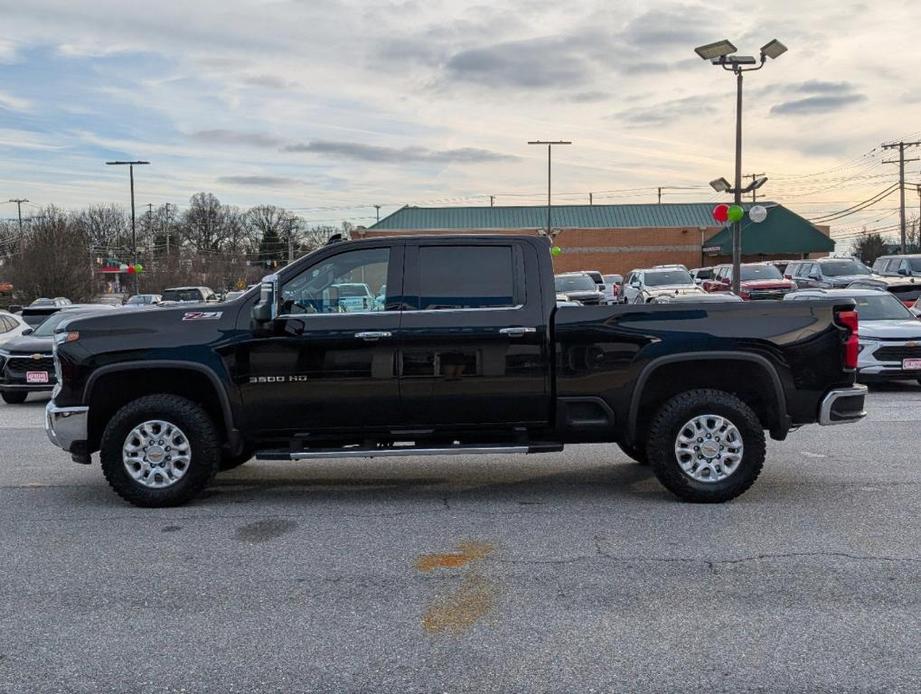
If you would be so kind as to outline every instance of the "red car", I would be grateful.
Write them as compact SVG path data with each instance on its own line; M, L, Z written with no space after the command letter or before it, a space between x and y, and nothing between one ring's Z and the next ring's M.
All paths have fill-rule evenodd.
M741 265L740 291L739 295L744 300L777 300L782 299L784 295L796 289L795 283L786 279L772 263L747 263ZM705 291L712 293L730 291L732 279L732 265L720 265L715 268L713 278L709 280L705 280L702 285Z

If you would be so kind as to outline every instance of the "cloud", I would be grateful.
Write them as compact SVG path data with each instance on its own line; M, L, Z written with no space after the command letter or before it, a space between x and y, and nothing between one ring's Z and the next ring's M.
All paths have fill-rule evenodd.
M211 129L191 133L189 137L200 142L211 144L239 145L256 147L275 148L283 145L284 141L272 135L223 129Z
M854 93L850 94L819 96L814 96L778 103L771 108L770 113L776 115L812 115L838 111L860 102L866 101L867 97L862 94Z
M637 127L648 126L660 126L687 118L689 114L699 115L716 113L718 109L711 98L706 95L696 95L661 102L643 107L634 107L612 114L611 118L619 120L631 126Z
M295 185L300 183L298 180L284 177L249 175L240 175L236 176L229 176L217 177L216 182L223 184L268 187L275 187Z
M506 161L519 159L513 156L478 148L461 148L442 150L434 150L419 146L397 148L348 142L328 141L317 140L307 143L292 144L283 147L282 151L294 153L302 152L319 154L356 160L383 163L423 162L428 163L476 163Z
M817 80L810 80L797 84L791 85L789 90L801 93L818 94L836 94L852 92L855 86L852 83L845 81L834 82Z
M15 96L6 92L0 91L0 108L15 111L29 111L32 107L32 102L27 99Z
M601 91L584 91L571 95L570 100L576 103L589 103L603 101L608 99L612 96L610 93Z
M281 90L290 89L296 87L296 83L284 79L278 76L269 74L255 74L251 75L247 75L241 78L241 83L251 87Z
M693 46L712 41L713 25L713 13L702 8L681 5L671 8L650 10L630 21L621 33L620 39L635 46L650 49L668 49L677 46Z
M460 51L449 58L445 66L446 76L451 79L495 87L511 86L522 88L556 88L586 83L592 71L592 64L583 52L585 43L565 37L553 37L500 43L491 46Z

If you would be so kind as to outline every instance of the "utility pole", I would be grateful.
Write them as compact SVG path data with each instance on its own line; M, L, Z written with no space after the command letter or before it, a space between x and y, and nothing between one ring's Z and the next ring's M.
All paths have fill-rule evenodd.
M657 190L657 204L661 204L662 198L662 187L658 187Z
M551 184L551 167L552 147L556 145L571 145L572 141L529 141L527 145L546 145L548 156L548 183L547 206L547 214L546 233L548 240L552 240L551 231L551 211L552 207L551 194L552 189Z
M494 205L495 195L489 195L490 201L490 207L494 207Z
M592 206L593 206L593 193L591 192L589 192L589 205Z
M168 201L165 205L165 212L166 234L165 233L166 241L166 258L168 264L170 252L171 220L171 216L170 207L171 205Z
M379 222L380 220L380 210L381 206L382 205L376 204L372 206L374 206L376 210L376 221Z
M137 260L136 224L133 167L136 165L149 165L150 161L110 161L105 164L118 166L123 165L129 165L130 186L131 214L132 250L132 264L136 264ZM139 280L136 272L134 276L135 282L135 293L139 293Z
M21 204L29 202L29 199L10 199L9 202L17 204L18 216L18 222L20 237L22 236L22 225Z
M899 163L899 169L900 211L900 223L901 239L900 237L901 254L906 254L906 225L905 202L905 163L920 160L917 158L909 159L905 159L905 149L909 147L921 146L921 141L907 142L901 141L897 143L889 143L881 145L883 149L899 149L899 159L885 161L882 163Z
M744 174L743 177L746 178L750 178L754 184L758 177L765 176L765 173L758 173ZM751 192L752 194L752 201L753 203L757 202L757 189L753 188Z

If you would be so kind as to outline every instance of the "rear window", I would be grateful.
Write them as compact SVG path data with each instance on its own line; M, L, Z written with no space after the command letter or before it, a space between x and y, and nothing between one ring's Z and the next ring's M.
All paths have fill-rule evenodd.
M163 292L162 297L162 301L202 301L202 297L200 291L196 289L184 289L180 290L176 289L172 290L168 289Z
M473 309L480 308L508 308L516 305L514 256L512 246L420 246L419 251L419 310Z
M647 286L657 286L693 284L690 274L684 270L672 270L668 271L645 272L645 282Z

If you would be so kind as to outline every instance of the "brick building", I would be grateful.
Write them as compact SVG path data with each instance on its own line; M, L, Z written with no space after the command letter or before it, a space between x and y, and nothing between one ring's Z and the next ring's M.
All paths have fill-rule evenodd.
M730 262L731 235L714 222L712 214L713 203L684 203L680 204L582 205L554 206L551 211L551 225L555 233L555 242L563 251L553 259L556 272L596 269L606 273L626 273L632 269L670 263L680 263L692 267ZM547 210L546 206L454 207L423 208L406 206L398 210L367 229L352 231L353 237L458 233L539 234L545 229ZM743 222L743 254L746 261L799 258L826 254L835 249L827 228L817 227L781 205L761 203L769 208L768 218L760 224L752 223L746 216Z

